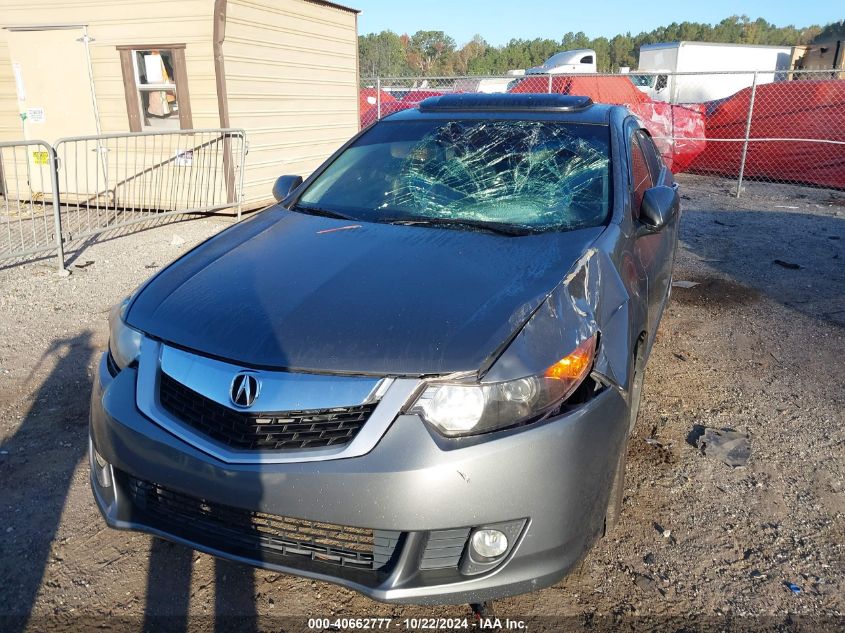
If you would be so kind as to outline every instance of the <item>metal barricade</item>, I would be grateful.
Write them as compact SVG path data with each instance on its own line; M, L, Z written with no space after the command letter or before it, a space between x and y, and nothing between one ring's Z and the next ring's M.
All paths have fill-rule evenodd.
M242 210L244 166L247 146L244 130L236 129L197 129L154 132L108 134L63 138L52 145L39 140L0 142L0 261L13 260L52 250L56 251L60 269L64 270L64 246L97 233L171 215L234 210L240 220Z
M0 142L0 262L56 250L60 268L65 267L61 231L56 165L56 156L53 148L45 141L34 141Z
M61 217L64 240L69 242L100 232L174 214L203 213L233 209L241 216L244 165L246 146L244 131L231 129L198 129L154 132L111 134L63 138L55 143L58 166L58 187L62 202Z

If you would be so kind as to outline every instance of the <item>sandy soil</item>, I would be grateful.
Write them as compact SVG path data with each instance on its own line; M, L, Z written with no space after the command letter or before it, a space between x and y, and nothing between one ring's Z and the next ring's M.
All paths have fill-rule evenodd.
M699 282L693 288L674 288L648 369L642 413L629 451L622 525L593 549L576 573L554 587L495 603L500 617L532 618L530 628L564 626L578 631L618 627L701 630L719 627L741 630L843 630L845 607L845 328L845 193L819 189L749 183L740 200L730 196L732 183L699 177L682 177L684 214L675 280ZM307 627L307 617L378 616L397 618L424 616L467 617L467 606L405 607L380 604L335 586L239 566L141 535L106 529L91 499L86 461L88 396L96 360L107 341L107 310L156 269L231 223L229 218L214 217L184 222L171 222L119 237L104 236L71 253L70 277L56 276L52 258L0 269L0 630L288 630ZM750 436L752 455L747 467L733 469L703 454L686 440L696 425L733 428Z

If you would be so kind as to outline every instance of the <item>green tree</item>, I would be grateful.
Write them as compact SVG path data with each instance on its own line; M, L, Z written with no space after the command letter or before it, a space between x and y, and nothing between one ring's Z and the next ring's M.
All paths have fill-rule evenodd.
M836 40L845 39L845 20L831 23L827 25L811 38L811 42L814 43L826 42Z
M610 59L611 71L616 71L622 66L635 67L637 62L634 52L633 42L630 33L617 35L610 40Z
M383 31L376 34L370 34L359 37L359 63L361 75L370 76L393 76L407 74L409 70L405 46L400 36L392 31Z
M476 34L471 41L466 44L457 52L454 66L456 71L460 74L469 74L472 62L485 54L489 46L482 36Z
M539 65L556 52L581 48L593 48L596 52L597 69L602 72L617 71L620 66L637 67L640 46L662 42L695 41L791 46L845 38L845 20L832 23L823 28L816 25L797 27L791 25L779 27L761 18L753 20L746 15L732 15L713 25L699 22L676 22L634 35L627 33L591 39L583 32L566 32L559 41L544 38L513 39L502 46L491 46L479 34L459 49L454 39L440 31L419 31L410 36L386 31L359 37L360 70L363 75L380 74L384 76L406 74L502 74L512 69L524 69Z
M407 50L407 59L410 66L424 75L428 75L440 70L446 70L446 67L451 66L451 56L455 53L456 41L442 31L418 31L409 38Z
M610 63L610 53L611 49L610 42L606 37L598 37L591 41L588 47L593 49L596 53L597 70L600 72L608 72L611 70Z

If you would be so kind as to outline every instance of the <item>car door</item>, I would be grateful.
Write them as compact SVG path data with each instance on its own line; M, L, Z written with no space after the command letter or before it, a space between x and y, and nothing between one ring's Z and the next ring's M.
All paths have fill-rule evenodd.
M646 131L637 127L628 127L628 149L631 189L631 210L635 227L634 236L634 254L647 280L648 326L649 341L653 339L665 304L671 280L675 246L677 239L678 218L676 213L663 229L657 232L640 230L641 224L639 218L643 196L649 188L659 185L676 187L670 171L664 165L650 137Z

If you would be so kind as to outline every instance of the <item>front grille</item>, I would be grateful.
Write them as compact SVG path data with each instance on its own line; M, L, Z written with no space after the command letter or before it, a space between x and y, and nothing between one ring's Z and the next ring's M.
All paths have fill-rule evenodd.
M375 408L376 404L368 404L352 407L256 414L239 412L222 405L190 389L162 371L160 378L159 399L162 407L175 417L205 435L229 447L245 450L296 450L347 445L357 435Z
M265 560L283 565L301 568L310 564L339 566L351 570L376 571L390 565L402 533L359 528L309 521L242 509L211 502L168 489L162 486L126 475L127 489L136 510L140 510L156 527L203 545L256 560Z

